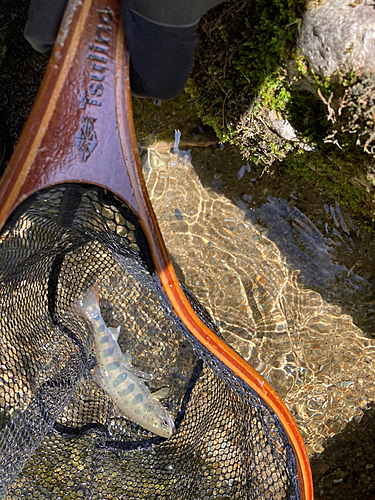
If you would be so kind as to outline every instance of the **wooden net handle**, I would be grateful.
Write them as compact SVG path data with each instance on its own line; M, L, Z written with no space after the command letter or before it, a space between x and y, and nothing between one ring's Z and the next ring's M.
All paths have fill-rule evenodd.
M302 500L313 500L312 477L307 453L297 425L282 400L266 381L206 326L193 311L180 286L168 256L147 192L141 168L133 122L128 71L128 59L121 24L120 1L114 0L84 0L83 4L78 0L70 0L60 30L43 82L24 130L0 184L0 229L17 206L37 191L57 184L69 182L85 182L106 188L123 200L137 215L148 240L155 267L174 310L195 337L238 376L258 393L279 418L289 439L297 461L299 486Z
M86 0L81 7L79 0L71 0L68 5L46 73L28 121L2 180L0 188L1 207L0 212L0 224L4 223L8 213L32 194L46 187L63 182L90 182L107 188L122 196L136 210L135 200L124 163L123 154L117 128L116 116L115 77L116 45L121 22L118 2L113 0L105 3L97 0ZM129 91L125 85L123 92Z

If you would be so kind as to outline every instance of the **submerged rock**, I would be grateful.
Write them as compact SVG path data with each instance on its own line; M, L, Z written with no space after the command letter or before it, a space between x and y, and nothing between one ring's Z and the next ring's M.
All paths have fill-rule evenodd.
M204 150L198 150L191 161L181 152L175 154L150 147L143 159L146 184L166 243L179 277L212 315L225 341L250 363L277 391L292 411L310 453L320 453L329 438L340 433L352 418L360 419L366 406L375 396L375 340L355 324L348 312L348 304L367 303L366 310L371 308L372 285L360 274L356 274L356 267L349 269L341 263L345 253L353 254L359 237L348 215L337 205L324 208L330 224L318 220L316 225L292 203L272 196L274 188L266 184L263 175L254 180L255 173L231 147L219 152L213 148L209 156ZM200 157L214 169L212 181L200 179ZM219 170L220 161L231 164L226 167L232 170L230 188ZM250 200L266 190L268 201L259 206ZM231 199L237 186L242 199ZM317 201L311 209L313 214L319 205ZM305 187L295 198L304 196Z

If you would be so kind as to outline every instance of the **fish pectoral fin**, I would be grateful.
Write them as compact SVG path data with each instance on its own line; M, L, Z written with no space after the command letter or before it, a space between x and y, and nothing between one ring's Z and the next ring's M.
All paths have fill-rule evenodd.
M149 381L153 379L153 375L142 371L137 369L132 366L131 365L130 369L135 376L139 379L143 380L144 381Z
M157 400L163 399L167 397L170 393L170 389L167 385L167 387L164 387L152 393L150 393L150 397Z
M123 353L123 365L126 370L130 372L137 377L141 381L149 381L153 379L153 375L142 371L137 368L134 367L132 363L132 356L128 353Z
M110 327L108 327L108 331L110 332L113 337L115 341L117 341L120 333L120 326L116 327L118 328Z
M123 362L127 370L132 371L133 371L133 367L134 368L132 364L132 357L130 353L124 352L126 353L122 353L123 355Z
M96 384L100 386L102 389L106 391L100 371L99 367L100 366L96 365L95 366L90 372Z

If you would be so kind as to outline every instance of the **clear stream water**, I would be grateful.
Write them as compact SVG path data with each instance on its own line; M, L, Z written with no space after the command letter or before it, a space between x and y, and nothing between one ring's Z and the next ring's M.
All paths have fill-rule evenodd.
M174 145L160 143L143 150L142 157L145 178L149 192L165 241L178 275L210 312L226 341L252 365L280 394L296 419L310 453L321 453L325 439L339 433L351 419L360 419L369 402L375 399L375 330L374 273L375 249L371 236L367 231L359 229L347 210L308 185L289 178L286 174L269 176L244 161L236 148L213 146L179 151L177 140Z

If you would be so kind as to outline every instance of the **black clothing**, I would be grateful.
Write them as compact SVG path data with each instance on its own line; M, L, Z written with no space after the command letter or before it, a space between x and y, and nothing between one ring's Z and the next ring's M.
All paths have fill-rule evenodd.
M192 27L197 25L200 19L208 10L222 2L224 0L122 0L123 7L156 24L173 27Z
M166 100L174 98L182 92L190 73L193 62L195 49L198 39L196 27L180 28L157 25L143 18L131 11L126 11L122 14L126 41L130 55L130 81L133 94L142 97L151 97Z
M31 0L28 16L24 32L24 36L30 44L36 51L44 53L53 48L68 0Z
M141 97L151 97L166 100L174 98L182 92L190 73L193 62L195 49L198 39L196 30L200 17L209 9L224 0L122 0L122 17L125 35L130 57L130 82L133 95ZM68 0L31 0L28 19L26 25L24 35L35 50L42 52L52 49Z

